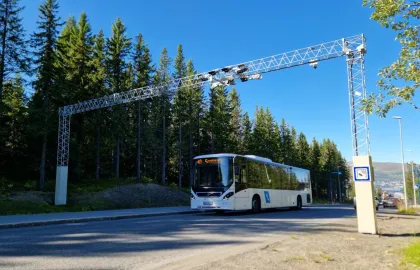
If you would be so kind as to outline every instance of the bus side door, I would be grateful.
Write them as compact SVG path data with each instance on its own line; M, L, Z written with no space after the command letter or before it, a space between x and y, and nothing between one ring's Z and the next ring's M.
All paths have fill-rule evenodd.
M235 172L235 210L240 210L249 209L250 207L249 196L249 192L247 189L247 167L246 160L240 157L236 157L235 160L234 170Z

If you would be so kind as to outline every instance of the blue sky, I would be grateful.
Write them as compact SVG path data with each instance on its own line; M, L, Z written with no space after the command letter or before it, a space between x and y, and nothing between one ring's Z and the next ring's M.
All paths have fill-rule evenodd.
M201 72L228 65L235 64L354 35L364 33L367 39L367 50L365 66L368 92L376 92L377 73L379 69L391 63L397 58L400 46L394 39L395 33L381 27L369 18L372 11L368 8L361 6L361 0L343 1L330 0L316 1L286 1L216 0L210 1L188 0L155 0L151 1L129 0L60 0L60 16L64 19L72 15L78 17L82 11L86 12L95 34L102 28L106 36L111 35L111 26L117 17L121 17L131 37L142 33L157 64L162 47L167 47L172 58L175 57L177 45L183 44L185 56L193 60L197 69ZM303 66L264 75L262 81L252 81L235 85L241 96L243 109L253 115L256 105L269 107L278 122L283 117L299 131L304 132L310 141L314 136L319 140L330 138L336 142L339 148L348 160L352 159L350 124L345 57L320 63L316 70L308 66ZM414 149L413 159L420 162L420 113L406 105L392 111L385 120L374 116L369 117L371 144L371 153L374 161L384 161L397 162L401 161L398 123L390 117L396 115L403 116L403 135L405 149ZM23 13L25 29L30 33L35 30L40 0L22 0L26 8ZM411 159L409 153L405 153L406 159Z

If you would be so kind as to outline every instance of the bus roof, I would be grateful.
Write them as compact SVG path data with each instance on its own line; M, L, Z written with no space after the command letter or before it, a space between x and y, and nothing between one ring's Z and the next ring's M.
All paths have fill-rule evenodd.
M222 153L218 154L209 154L197 156L193 159L211 158L226 157L234 157L239 156L239 155L231 153Z
M232 153L220 153L216 154L209 154L197 156L193 159L211 158L228 157L242 157L248 159L257 161L265 163L289 168L293 169L297 169L309 171L309 170L285 164L273 162L271 159L257 156L253 155L240 155Z

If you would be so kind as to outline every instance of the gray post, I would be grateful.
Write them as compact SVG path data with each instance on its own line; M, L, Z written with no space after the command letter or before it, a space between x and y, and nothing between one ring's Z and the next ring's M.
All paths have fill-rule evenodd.
M401 150L402 164L403 183L404 190L404 194L405 200L404 199L405 205L405 209L407 209L408 207L407 199L408 201L406 186L405 175L404 156L402 130L401 117L395 116L397 117L393 117L393 118L398 120L399 121L400 135Z
M341 187L340 178L340 174L339 167L341 166L337 166L338 183L339 194L338 199L341 204L342 202L342 198Z

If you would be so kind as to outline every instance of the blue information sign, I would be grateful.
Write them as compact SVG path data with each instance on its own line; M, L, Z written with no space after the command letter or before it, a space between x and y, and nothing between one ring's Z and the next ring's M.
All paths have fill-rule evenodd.
M354 180L357 181L370 181L370 174L369 167L363 166L365 167L354 167Z
M271 203L270 199L270 195L268 191L264 191L265 198L265 202L267 203Z

